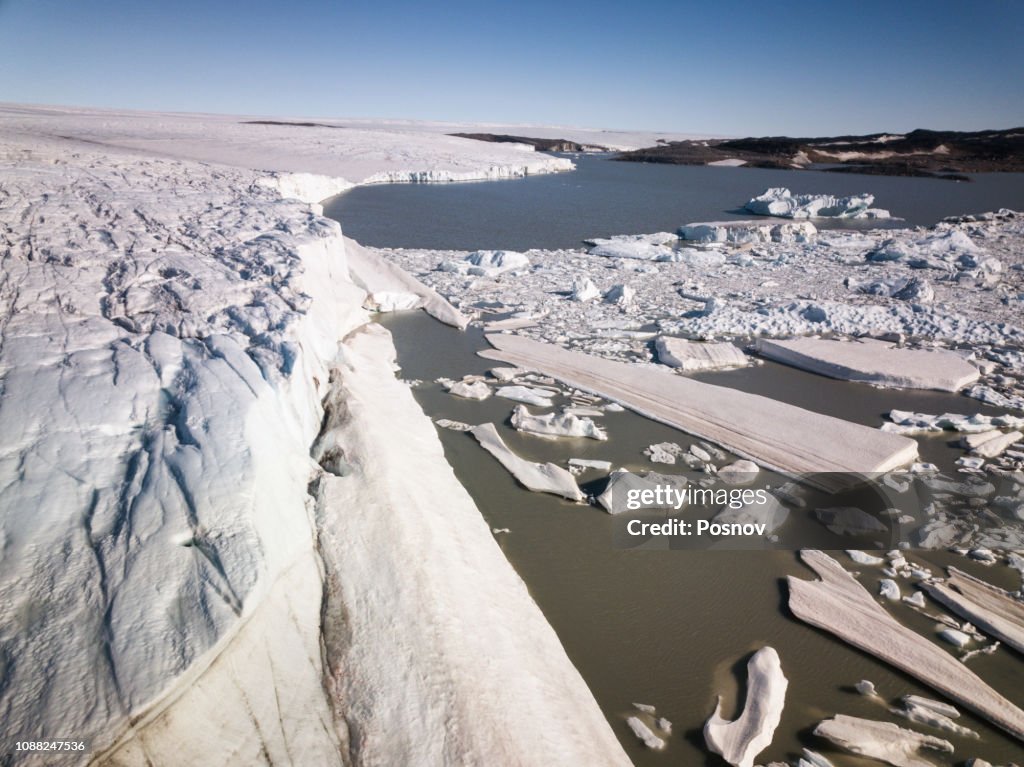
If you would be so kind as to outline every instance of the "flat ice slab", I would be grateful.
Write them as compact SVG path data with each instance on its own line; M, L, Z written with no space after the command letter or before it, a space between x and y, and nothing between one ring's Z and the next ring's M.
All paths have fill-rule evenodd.
M763 647L752 656L748 663L747 695L742 714L735 720L728 720L721 716L721 697L719 697L715 710L704 726L704 736L709 749L721 755L726 762L737 767L753 767L755 757L770 745L775 731L781 719L788 682L782 671L780 660L776 651L770 647Z
M659 336L655 342L658 361L671 367L678 368L687 372L748 366L750 360L739 348L729 343L702 343L669 336Z
M897 388L925 389L956 392L976 381L980 374L978 369L954 352L939 350L923 350L899 348L885 342L872 339L849 341L813 338L799 338L787 340L758 339L756 349L763 356L788 365L836 379L877 384Z
M952 754L954 746L944 739L903 728L892 723L865 719L844 715L837 715L831 719L820 722L813 734L827 739L849 752L901 767L932 767L933 762L918 756L922 748Z
M843 488L855 481L849 474L883 472L911 462L918 452L913 440L810 411L768 398L688 379L656 366L642 366L604 359L515 335L489 334L485 337L496 349L479 352L482 356L542 372L577 388L604 396L648 417L726 447L740 456L827 490Z

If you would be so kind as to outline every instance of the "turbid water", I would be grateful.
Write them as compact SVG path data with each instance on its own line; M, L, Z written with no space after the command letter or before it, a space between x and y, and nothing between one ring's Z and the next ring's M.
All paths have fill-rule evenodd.
M467 434L439 429L446 456L492 528L509 528L497 538L559 637L637 766L723 764L704 749L701 728L720 693L726 696L725 715L735 715L750 653L766 643L777 649L790 684L784 716L771 746L757 760L793 759L805 745L828 754L838 767L866 764L833 751L810 733L817 721L839 713L910 724L889 714L885 707L851 690L859 679L871 679L889 702L906 693L937 697L910 678L791 617L785 605L785 575L813 576L790 551L630 551L613 546L614 518L597 508L526 491ZM608 414L601 419L611 438L606 442L581 439L546 440L515 432L507 423L513 403L493 398L479 403L447 395L433 379L483 372L494 365L474 353L486 345L478 331L460 333L416 312L383 317L382 322L394 335L402 377L426 381L413 392L427 414L471 423L494 422L511 448L527 458L563 463L568 456L606 459L632 469L656 469L642 455L643 448L658 441L693 442L687 435L628 412ZM753 390L875 426L886 408L950 410L973 403L957 395L887 391L835 381L771 364L756 368L704 376L704 380ZM1022 746L968 713L960 721L981 733L980 742L934 731L956 745L955 758L933 757L937 764L958 764L975 755L999 764L1021 759ZM995 654L972 659L969 666L1010 699L1024 706L1024 666L1013 652L1001 647ZM676 726L664 753L654 753L641 746L624 724L633 702L652 704ZM915 552L912 558L937 570L951 562L1007 589L1020 586L1015 572L1003 567L985 568L946 552ZM935 623L899 604L891 609L902 622L937 642ZM860 581L873 593L877 592L879 571L867 567ZM950 451L936 439L928 450L943 463ZM580 477L587 490L599 490L598 472ZM834 552L844 566L854 568L843 552Z
M395 184L358 187L327 202L324 212L342 222L347 235L368 246L446 249L550 249L579 247L583 238L674 230L688 222L752 217L739 210L746 201L770 187L787 187L798 193L855 194L873 192L876 205L905 220L891 225L932 225L945 216L989 211L1005 207L1024 210L1024 174L982 174L970 182L801 171L645 164L612 161L599 156L576 156L577 171L505 181L439 184ZM815 221L823 226L866 228L887 224L879 221Z

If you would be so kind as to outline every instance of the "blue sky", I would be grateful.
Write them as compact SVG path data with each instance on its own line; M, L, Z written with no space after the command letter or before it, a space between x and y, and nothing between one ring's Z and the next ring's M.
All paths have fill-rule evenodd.
M907 130L917 127L970 130L1024 125L1024 4L1021 0L748 2L691 3L680 0L501 2L315 1L219 3L215 0L153 3L142 0L0 0L0 101L203 112L334 117L402 117L422 119L539 123L745 135L813 135Z

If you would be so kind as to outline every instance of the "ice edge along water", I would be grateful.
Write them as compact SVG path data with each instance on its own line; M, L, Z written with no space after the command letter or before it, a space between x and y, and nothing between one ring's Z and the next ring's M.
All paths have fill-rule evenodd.
M629 764L626 756L581 678L445 460L435 432L393 370L391 337L366 322L365 292L350 281L341 229L306 205L282 199L268 184L309 202L345 184L307 175L267 176L49 139L4 135L9 165L0 211L5 221L0 372L3 376L0 595L5 739L83 736L98 750L95 763L506 764ZM407 429L394 441L385 425L399 420ZM47 763L80 763L83 755L66 754Z

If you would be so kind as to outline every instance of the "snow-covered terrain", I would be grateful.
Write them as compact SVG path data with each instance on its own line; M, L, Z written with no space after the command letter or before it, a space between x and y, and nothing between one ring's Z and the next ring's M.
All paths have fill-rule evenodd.
M436 181L502 178L573 169L571 161L536 152L520 143L496 145L417 130L414 125L402 128L369 124L364 127L320 124L263 124L244 117L220 115L196 115L88 110L59 107L27 107L0 104L0 130L11 135L58 138L71 142L132 150L146 156L158 155L285 174L282 190L292 196L301 189L314 203L356 184L404 181ZM310 179L308 174L330 179Z
M19 740L79 737L90 742L98 764L508 765L629 763L604 716L446 462L432 426L394 373L391 340L362 309L368 293L350 275L341 229L308 203L353 182L392 178L488 177L556 168L517 149L426 135L335 130L318 138L305 127L238 126L232 120L5 107L0 115L0 707L4 754ZM78 764L89 755L25 755L23 764ZM372 255L361 254L360 283L391 284L385 270L372 277Z

